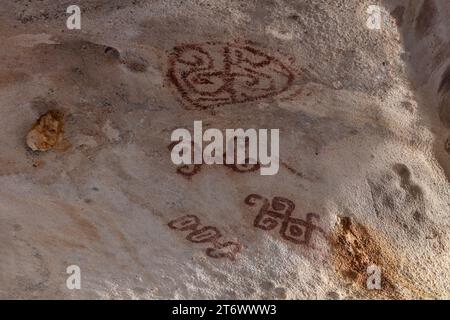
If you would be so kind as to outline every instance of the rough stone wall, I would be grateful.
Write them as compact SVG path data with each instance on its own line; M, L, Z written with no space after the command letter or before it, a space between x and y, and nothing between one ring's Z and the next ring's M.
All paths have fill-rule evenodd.
M0 208L0 298L220 298L253 299L449 298L449 146L448 42L449 4L444 0L380 2L386 13L382 30L368 30L366 9L373 1L301 1L297 0L221 1L131 1L78 1L82 9L82 30L66 30L66 10L72 1L5 1L0 12ZM202 120L205 128L280 128L280 169L276 176L261 176L258 171L226 166L176 167L170 160L170 133L177 128L192 128L194 120ZM186 72L212 60L214 72L231 65L226 58L229 51L250 62L252 79L272 81L269 89L242 80L223 96L213 94L217 79L196 79L183 86ZM29 150L25 138L37 119L52 109L64 113L64 147L45 152ZM66 289L66 267L75 264L82 269L82 290ZM367 290L367 266L374 264L382 269L382 290ZM268 228L260 218L270 210L284 214ZM221 237L213 241L203 241L198 231L207 226ZM306 227L300 241L292 222L301 219Z

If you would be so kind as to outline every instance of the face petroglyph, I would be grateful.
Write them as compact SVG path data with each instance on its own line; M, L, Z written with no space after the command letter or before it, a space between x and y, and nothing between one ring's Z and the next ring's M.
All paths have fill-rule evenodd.
M168 77L186 103L194 107L203 109L231 104L250 102L276 96L287 91L293 84L295 77L295 73L278 59L249 44L241 45L232 43L212 42L201 44L188 44L175 47L169 57L169 64Z

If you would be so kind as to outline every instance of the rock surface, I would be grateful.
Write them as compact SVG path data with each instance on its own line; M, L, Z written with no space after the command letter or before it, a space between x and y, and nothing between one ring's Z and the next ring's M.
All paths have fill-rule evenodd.
M66 9L72 1L58 0L3 2L0 14L0 106L0 164L0 298L207 298L256 299L449 298L450 252L449 228L450 124L449 45L450 4L444 0L395 0L382 2L382 26L378 31L367 27L367 8L374 1L304 1L297 0L205 1L81 0L82 30L66 29ZM177 128L192 128L194 120L201 120L207 128L280 128L280 169L276 176L263 176L251 168L200 165L178 169L170 160L170 133ZM71 147L41 153L29 151L23 139L37 119L52 109L65 113L65 133ZM79 265L82 277L80 291L66 288L67 266ZM382 290L367 289L368 269L373 264L381 270ZM269 227L264 219L271 211L279 214ZM245 76L236 77L236 69L246 65ZM225 82L227 90L217 93Z
M41 116L33 127L27 135L26 141L29 148L34 151L47 151L55 147L63 141L64 129L64 115L56 110L50 110L45 114Z

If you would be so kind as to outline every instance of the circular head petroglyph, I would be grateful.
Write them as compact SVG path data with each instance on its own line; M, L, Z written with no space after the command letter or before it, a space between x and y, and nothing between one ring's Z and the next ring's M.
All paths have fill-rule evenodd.
M188 44L175 47L169 56L169 63L168 78L176 88L181 96L182 100L190 106L203 109L220 106L254 101L279 95L287 91L292 85L295 79L295 74L291 69L278 59L249 44L238 44L217 42L210 42L202 44Z

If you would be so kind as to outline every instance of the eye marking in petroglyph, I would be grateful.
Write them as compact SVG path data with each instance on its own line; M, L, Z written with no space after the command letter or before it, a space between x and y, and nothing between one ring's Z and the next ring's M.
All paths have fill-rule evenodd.
M233 241L220 241L222 234L216 227L210 226L202 226L200 220L196 215L185 215L169 222L168 225L171 229L181 231L189 231L186 237L187 240L193 243L209 243L213 246L206 249L206 255L212 258L227 258L232 261L236 261L236 256L241 250L241 244Z
M246 164L227 164L225 160L226 158L226 151L223 154L224 161L223 165L228 168L236 172L243 173L256 171L260 169L260 163L252 164L248 163L248 157L246 160ZM200 172L203 164L192 164L188 165L179 165L176 172L188 178ZM167 148L171 151L178 142L172 142ZM192 141L192 153L195 147ZM235 147L235 160L237 156L236 154L237 150Z
M281 224L279 232L282 238L295 244L300 244L309 245L313 231L316 230L324 235L326 233L320 228L312 223L312 219L320 220L320 217L314 213L306 213L306 220L298 218L290 217L295 208L295 204L289 199L281 197L274 197L271 202L265 197L255 194L251 194L245 198L245 203L250 206L255 206L259 201L260 205L260 210L254 221L254 227L268 231L276 229Z
M169 57L169 69L167 74L169 79L179 92L184 102L191 106L203 109L230 104L249 102L279 95L289 89L293 84L295 77L294 73L284 64L279 60L248 44L242 45L232 43L214 42L209 42L201 44L188 44L175 47Z

